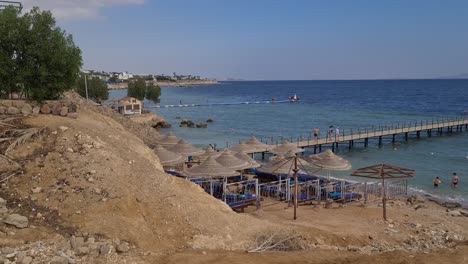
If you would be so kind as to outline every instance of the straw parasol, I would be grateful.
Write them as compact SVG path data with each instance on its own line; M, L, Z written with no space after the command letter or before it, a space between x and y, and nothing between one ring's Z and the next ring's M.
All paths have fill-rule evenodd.
M175 136L172 132L170 132L165 136L161 137L158 141L158 143L164 146L171 146L176 145L179 141L180 139Z
M385 179L392 179L409 178L415 176L415 170L394 166L386 164L377 164L379 165L368 166L370 167L361 168L353 172L351 176L363 177L367 178L380 179L382 180L382 195L383 213L383 217L386 221L386 196Z
M184 156L193 156L200 155L205 153L204 150L196 148L191 144L187 142L183 139L182 139L176 144L168 149L174 152L175 152Z
M235 170L243 170L249 168L250 168L250 163L242 159L236 157L233 152L227 149L223 151L223 152L216 160L217 162L226 167Z
M231 151L238 152L243 152L250 153L255 152L256 148L256 147L249 145L248 145L244 142L240 142L239 144L234 146L230 148Z
M292 170L295 166L295 161L294 157L296 157L295 152L290 151L283 155L278 155L274 158L270 159L270 161L263 165L259 168L257 170L264 173L286 175L292 174ZM306 161L301 158L298 166L303 169L307 166L313 166Z
M259 141L253 136L250 139L245 142L245 144L251 147L252 147L253 151L251 152L262 152L267 151L268 145L263 143Z
M199 155L196 156L196 160L201 161L205 161L208 157L212 157L216 158L220 156L221 154L213 149L212 147L208 146L203 154Z
M200 164L187 169L181 170L180 174L187 177L194 177L199 178L197 177L210 178L222 178L226 177L237 176L241 174L233 170L225 167L220 164L212 157L208 157L205 161Z
M285 154L291 151L291 152L296 153L304 152L304 149L300 148L298 148L296 144L292 143L290 143L286 140L283 144L277 146L270 150L268 151L275 154Z
M171 151L167 150L161 145L157 145L154 149L155 154L157 155L159 159L161 164L164 166L171 166L180 164L184 162L185 158L182 156L178 154Z
M323 169L330 170L339 171L344 170L348 170L352 167L349 161L348 161L343 158L336 155L329 149L325 151L325 152L313 155L306 158L307 161L313 165L314 165Z
M238 152L234 154L234 156L245 161L249 162L250 166L249 168L258 168L262 165L255 160L250 157L247 153L243 152Z

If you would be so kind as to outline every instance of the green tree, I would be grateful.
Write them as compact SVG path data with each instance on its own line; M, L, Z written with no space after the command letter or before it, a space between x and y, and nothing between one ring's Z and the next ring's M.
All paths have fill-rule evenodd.
M146 84L144 80L140 78L139 78L128 83L128 88L127 95L131 97L138 98L136 99L142 100L145 98L146 86Z
M118 80L116 75L113 75L109 78L109 82L118 82Z
M34 100L57 99L65 91L71 88L76 81L82 61L80 49L74 43L71 35L66 34L60 27L56 26L56 22L49 11L42 12L36 7L22 16L18 10L12 7L8 7L0 11L0 95L4 96L12 92L19 92Z
M107 86L103 81L96 77L90 78L88 76L87 80L88 92L88 98L95 100L99 99L100 100L107 100L108 98L108 91ZM78 77L77 83L76 90L82 97L86 98L86 88L84 75L79 78Z
M154 85L152 81L146 88L146 93L145 98L149 100L155 102L153 103L157 103L159 102L159 98L161 94L161 87L160 89L159 85Z

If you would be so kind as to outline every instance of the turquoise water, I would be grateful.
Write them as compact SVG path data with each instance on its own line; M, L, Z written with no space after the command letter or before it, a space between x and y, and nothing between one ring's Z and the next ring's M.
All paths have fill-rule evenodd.
M166 118L174 127L169 130L199 146L215 144L220 148L233 145L254 135L263 141L276 143L283 138L297 140L298 137L307 140L314 127L318 127L323 135L329 126L339 127L343 135L361 128L407 122L430 120L465 115L468 108L468 80L380 80L376 81L274 81L221 83L217 85L185 87L162 87L161 105L172 104L197 104L269 100L274 97L281 101L296 93L301 99L300 103L245 105L211 106L188 108L163 108L155 110L157 114ZM410 180L410 186L415 189L435 195L463 202L468 201L468 132L439 135L428 138L424 132L419 140L413 135L407 143L399 136L395 145L391 145L391 138L384 139L384 145L379 149L376 140L370 140L368 149L356 142L353 149L349 150L344 143L337 152L351 162L354 169L382 162L415 169L417 177ZM204 123L209 117L215 121L205 129L193 129L177 127L180 121L177 117ZM458 189L454 190L450 187L451 176L454 171L461 177ZM433 188L432 180L437 176L441 177L442 183L437 190ZM125 91L112 91L110 96L116 98L125 95ZM333 173L341 177L347 177L351 171Z

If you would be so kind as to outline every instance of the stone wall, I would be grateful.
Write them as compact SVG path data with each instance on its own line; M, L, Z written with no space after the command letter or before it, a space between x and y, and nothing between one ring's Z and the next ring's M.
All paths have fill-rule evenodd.
M77 110L77 106L75 103L68 101L47 101L40 103L30 101L22 100L0 100L0 115L31 115L46 114L59 115L64 117L77 118L78 116Z

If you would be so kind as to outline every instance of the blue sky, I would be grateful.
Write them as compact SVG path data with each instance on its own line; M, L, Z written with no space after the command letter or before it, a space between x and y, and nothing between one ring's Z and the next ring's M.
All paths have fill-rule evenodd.
M112 71L129 71L139 73L170 73L192 74L221 79L228 77L259 80L328 79L428 78L468 73L468 1L395 0L389 1L361 0L325 1L238 0L234 1L210 0L184 1L180 0L162 1L138 0L74 0L58 2L51 0L25 0L25 6L38 5L44 9L51 9L58 18L61 27L73 34L75 42L82 48L85 68Z

